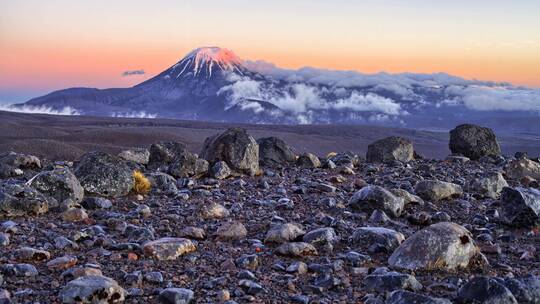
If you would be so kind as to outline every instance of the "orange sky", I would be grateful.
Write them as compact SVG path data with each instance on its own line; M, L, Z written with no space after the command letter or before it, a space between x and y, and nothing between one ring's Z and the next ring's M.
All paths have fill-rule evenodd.
M390 0L364 1L360 4L342 0L332 2L299 0L292 3L282 0L269 2L240 0L199 2L191 1L111 1L98 0L87 3L63 0L4 1L0 3L0 93L28 91L44 92L72 86L105 87L130 86L154 75L173 64L192 49L202 46L219 46L231 49L244 59L262 59L286 68L309 66L332 69L356 70L367 73L380 72L443 72L471 79L506 81L525 86L540 87L540 8L538 1L473 1L458 0L443 4L425 0L395 1ZM144 69L145 75L122 77L122 71Z

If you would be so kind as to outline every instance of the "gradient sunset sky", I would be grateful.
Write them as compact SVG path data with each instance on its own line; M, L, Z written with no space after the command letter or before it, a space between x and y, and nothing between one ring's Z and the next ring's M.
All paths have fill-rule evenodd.
M325 0L271 0L261 1L228 0L202 1L162 0L146 1L108 0L77 1L69 0L0 0L0 102L19 102L58 89L76 86L105 88L131 86L171 66L192 49L202 46L219 46L228 48L244 59L269 61L286 68L309 66L331 69L355 70L367 73L385 72L445 72L470 79L501 81L532 87L540 87L540 0L459 0L445 1L423 0L371 0L367 1ZM122 72L131 70L144 70L146 74L123 77Z

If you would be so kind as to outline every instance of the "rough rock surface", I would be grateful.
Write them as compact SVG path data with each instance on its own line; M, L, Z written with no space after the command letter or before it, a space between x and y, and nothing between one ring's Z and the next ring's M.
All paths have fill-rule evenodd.
M282 140L278 138L274 137L265 137L257 140L259 147L259 165L266 167L279 167L286 166L290 165L296 161L296 155L288 145Z
M479 249L474 242L471 233L463 227L454 223L442 222L430 226L417 232L405 240L394 252L390 257L388 261L389 265L395 267L413 270L420 269L449 269L464 268L468 266L470 260L479 253Z
M144 244L143 249L146 254L158 260L174 260L183 255L192 252L196 250L196 246L194 242L188 239L180 238L176 238L166 237L157 240L148 242Z
M36 190L24 184L7 181L5 181L0 183L0 214L3 214L9 217L10 216L38 215L46 213L49 209L49 200L42 194Z
M511 179L519 180L525 177L529 177L540 180L540 163L534 161L526 158L520 158L522 159L513 160L509 162L505 168L505 172L507 176Z
M321 163L319 158L315 155L311 153L304 153L299 156L296 162L299 167L303 168L312 169L321 167Z
M133 171L119 158L103 152L90 152L83 156L75 168L74 173L79 180L86 193L106 197L118 197L127 195L134 186Z
M259 168L259 147L255 139L246 132L246 130L239 128L231 128L221 134L215 135L206 139L201 153L201 157L207 160L212 165L219 161L225 161L232 170L248 174L252 176L258 172Z
M123 159L137 164L147 165L149 163L150 155L150 151L147 149L128 149L130 150L125 150L119 153L118 156Z
M366 161L374 163L383 163L395 161L399 161L405 163L413 160L414 156L414 151L412 142L410 140L399 137L393 136L382 139L376 141L370 144L367 151L366 156Z
M450 131L450 138L449 147L452 153L457 153L467 157L473 160L477 160L484 156L497 156L501 155L501 150L496 137L494 133L491 129L470 124L463 124Z
M125 290L118 285L116 281L108 277L91 275L93 276L83 276L67 283L65 287L60 291L59 298L62 303L120 303L124 302L126 294Z
M84 190L75 175L67 168L59 168L51 171L45 171L32 178L30 185L37 190L46 196L54 198L60 206L68 206L80 204L84 196ZM52 208L56 206L48 206Z

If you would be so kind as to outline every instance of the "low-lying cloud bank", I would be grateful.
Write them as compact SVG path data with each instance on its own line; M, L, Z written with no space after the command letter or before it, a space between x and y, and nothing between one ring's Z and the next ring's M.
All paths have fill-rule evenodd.
M80 112L73 108L69 106L59 109L55 109L51 107L45 106L41 106L19 105L0 105L0 110L3 111L22 113L35 114L63 115L69 116L74 115L80 115Z
M314 111L348 110L355 113L369 112L380 117L387 117L407 115L412 111L429 107L454 106L461 106L469 110L478 111L531 111L540 113L540 90L514 86L508 83L473 80L469 80L443 73L425 74L404 73L398 74L381 73L365 74L354 71L334 71L308 67L295 70L280 68L271 63L260 61L245 61L244 64L248 70L264 75L265 79L244 75L230 74L228 78L230 83L219 90L218 95L226 95L231 104L247 99L263 100L271 103L288 113L299 115Z

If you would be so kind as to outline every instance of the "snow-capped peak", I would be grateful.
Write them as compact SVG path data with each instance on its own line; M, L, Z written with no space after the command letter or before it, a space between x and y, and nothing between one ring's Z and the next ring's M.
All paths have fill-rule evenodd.
M224 48L214 47L202 47L194 50L172 67L172 69L175 75L169 75L177 78L188 73L192 73L193 76L203 76L206 78L212 77L212 73L217 69L224 71L236 72L243 74L242 70L244 70L242 60L230 50Z

